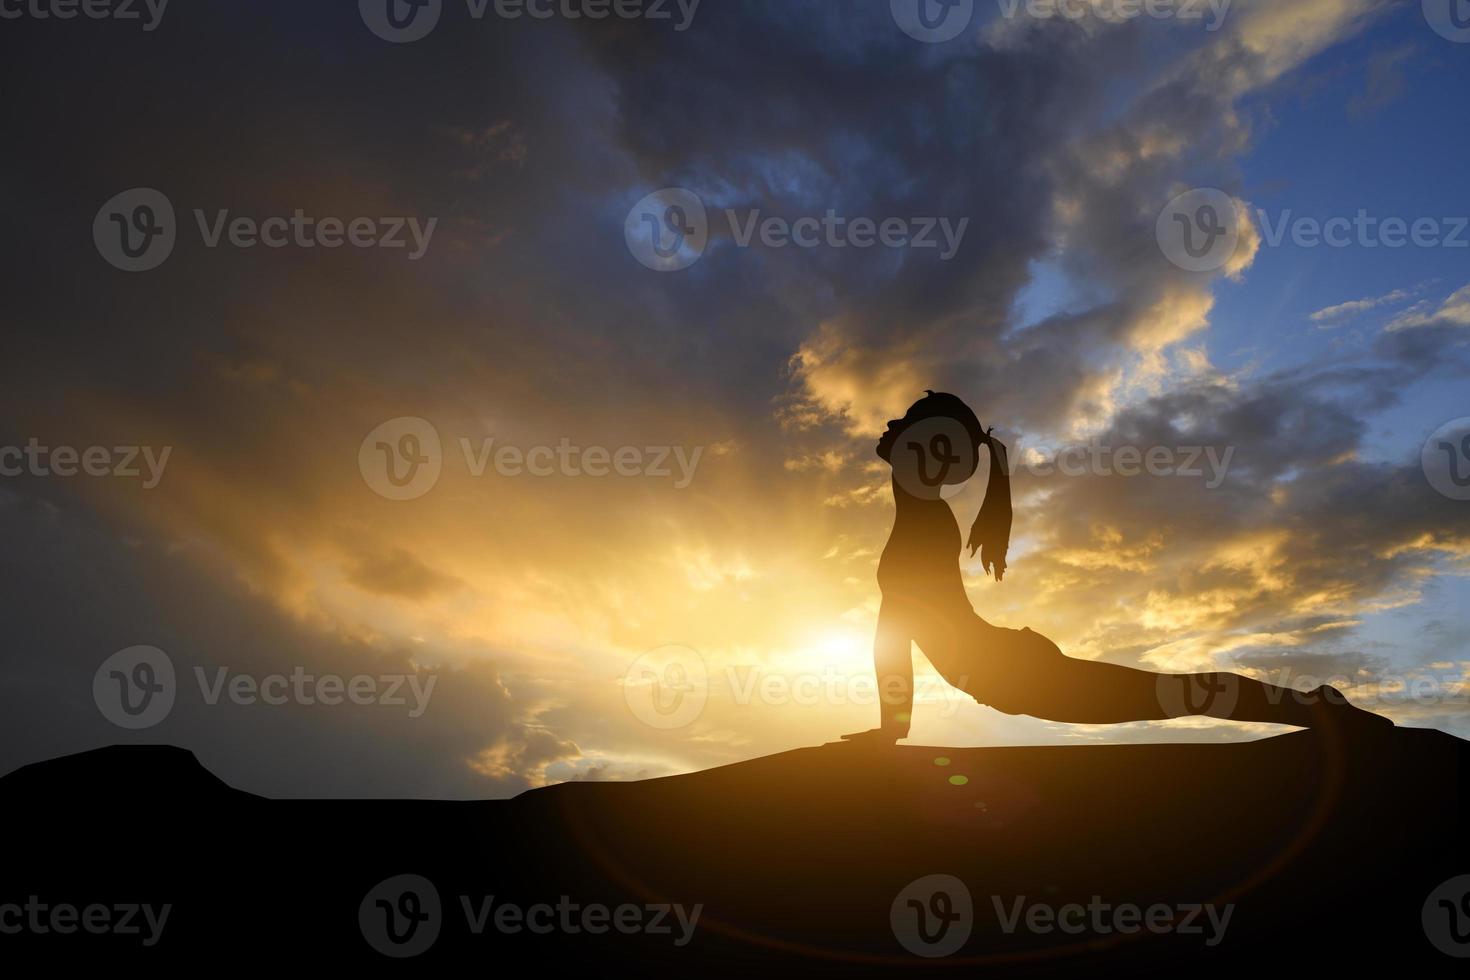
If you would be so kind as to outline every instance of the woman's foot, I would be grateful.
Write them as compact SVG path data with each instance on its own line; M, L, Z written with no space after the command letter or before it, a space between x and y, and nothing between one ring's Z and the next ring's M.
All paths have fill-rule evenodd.
M1394 722L1385 716L1356 707L1338 690L1327 685L1323 685L1309 693L1308 697L1313 705L1314 728L1329 728L1346 735L1381 734L1395 728Z

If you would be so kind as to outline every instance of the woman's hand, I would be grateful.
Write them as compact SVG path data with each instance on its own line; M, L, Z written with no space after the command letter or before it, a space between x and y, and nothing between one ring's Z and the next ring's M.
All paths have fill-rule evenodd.
M1006 470L1009 474L1007 454L1008 450L1004 443L994 437L994 427L988 427L980 438L978 445L984 446L990 449L992 453L999 454L1000 461L1007 466Z

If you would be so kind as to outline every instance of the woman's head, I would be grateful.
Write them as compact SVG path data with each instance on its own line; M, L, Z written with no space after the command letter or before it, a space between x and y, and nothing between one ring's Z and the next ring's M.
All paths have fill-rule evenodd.
M990 449L990 469L985 498L973 524L967 543L972 555L979 550L982 565L1001 581L1006 571L1012 516L1009 468L1004 444L991 438L969 406L955 395L930 391L899 419L890 421L876 448L878 455L892 466L896 499L941 500L943 488L964 483L977 472L980 445Z
M924 485L953 486L964 482L975 474L979 458L979 447L987 442L987 435L975 414L963 400L952 394L927 391L926 396L912 405L901 419L891 420L877 445L877 455L897 471L915 468L915 479Z

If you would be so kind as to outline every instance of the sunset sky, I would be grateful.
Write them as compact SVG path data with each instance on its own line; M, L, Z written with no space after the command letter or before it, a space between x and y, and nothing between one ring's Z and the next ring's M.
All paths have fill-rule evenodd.
M1284 218L1433 219L1449 238L1470 209L1469 47L1433 31L1418 0L1234 0L1216 31L1195 20L1013 16L986 0L954 40L925 44L899 29L887 0L703 0L692 21L475 19L454 0L427 38L391 44L370 32L353 3L195 2L170 8L155 30L109 21L0 21L12 94L4 104L5 326L0 446L171 447L160 479L25 474L0 478L7 649L0 686L0 769L117 741L178 743L241 789L286 796L500 797L560 779L627 779L693 770L825 741L877 723L870 688L876 562L893 516L885 472L871 451L884 425L930 388L959 393L1012 449L1017 514L1009 574L998 585L966 558L971 600L990 622L1045 632L1070 655L1158 669L1242 669L1281 681L1339 679L1354 700L1405 723L1470 734L1470 504L1435 492L1420 461L1430 433L1469 414L1470 230L1434 246L1308 245L1269 233ZM1270 730L1204 720L1097 730L1003 716L923 677L913 742L964 745L1255 737ZM207 703L194 669L252 676L438 673L425 711L382 705ZM426 249L209 246L193 213L437 221ZM778 216L968 220L959 249L740 245L723 211ZM98 713L92 678L108 655L139 644L165 650L180 676L174 709L158 726L126 732ZM1192 188L1222 188L1250 220L1219 270L1187 273L1169 260L1155 233L1168 202ZM177 211L177 246L156 270L122 272L99 255L92 224L109 198L136 187L158 189ZM630 208L662 188L685 188L709 207L709 246L681 272L646 269L624 241ZM670 475L474 474L460 447L670 447ZM442 442L438 482L411 500L385 498L359 463L368 434L400 418L425 419ZM628 673L646 652L693 651L711 678L703 711L681 727L650 726L629 706ZM1203 475L1066 474L1035 465L1089 444L1198 455ZM985 468L952 502L966 528L983 495ZM1230 465L1213 480L1204 448Z

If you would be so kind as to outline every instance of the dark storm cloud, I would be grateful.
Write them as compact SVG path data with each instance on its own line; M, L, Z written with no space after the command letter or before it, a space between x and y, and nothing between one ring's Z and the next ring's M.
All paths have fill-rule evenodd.
M1056 329L1053 344L1036 335L1017 341L1025 353L1007 354L1000 343L1030 264L1047 250L1058 159L1084 119L1102 109L1109 88L1102 80L1137 69L1138 33L1124 30L1099 39L1074 30L1037 31L1025 44L1002 48L981 42L978 28L970 44L937 50L894 31L886 4L712 4L702 10L699 30L676 36L643 30L625 44L598 43L589 27L587 44L615 92L616 136L636 165L636 181L621 205L656 187L675 184L698 192L712 209L713 241L705 258L668 288L664 315L702 327L715 349L757 350L760 363L734 353L745 388L770 391L770 362L806 341L860 385L898 364L914 362L931 384L982 392L986 405L1005 404L1010 418L1034 414L1052 422L1065 408L1097 345L1121 329L1104 330L1090 343L1087 325ZM736 249L725 230L724 209L787 218L826 213L869 218L932 216L969 220L961 249L951 262L930 253L820 249Z
M40 759L120 742L171 743L191 749L222 778L249 792L288 797L395 796L462 798L508 795L528 786L520 770L476 771L467 764L489 748L544 757L544 735L516 723L511 696L499 679L493 657L458 669L444 667L428 689L428 672L414 665L435 659L436 651L392 651L287 617L263 596L251 596L225 572L200 573L199 556L114 534L67 498L33 499L8 491L0 499L0 532L10 557L1 568L7 613L5 673L0 702L6 736L0 740L0 772ZM158 726L132 733L111 725L93 700L93 675L109 654L141 643L162 649L174 663L179 687L173 710ZM306 677L393 677L417 674L426 697L417 703L407 681L398 690L405 704L239 703L220 685L220 678L290 676L299 669Z
M1078 475L1020 473L1017 493L1045 492L1045 514L1022 507L1017 526L1046 541L1033 558L1039 579L1066 569L1068 588L1059 603L1109 597L1134 613L1096 630L1110 639L1110 658L1128 662L1159 644L1213 629L1242 636L1232 653L1242 667L1307 670L1319 678L1326 666L1379 673L1389 664L1461 657L1470 646L1470 623L1446 619L1437 645L1406 640L1399 649L1366 656L1353 652L1355 618L1367 609L1430 590L1429 579L1444 561L1463 557L1470 546L1470 514L1428 484L1416 451L1386 462L1363 461L1371 414L1399 405L1418 383L1464 374L1467 352L1463 339L1450 332L1433 339L1426 334L1413 342L1389 333L1370 355L1253 378L1209 380L1182 386L1122 412L1095 441L1107 447L1212 447L1232 454L1226 477L1215 489L1200 479L1101 472ZM1131 557L1148 575L1119 561Z

